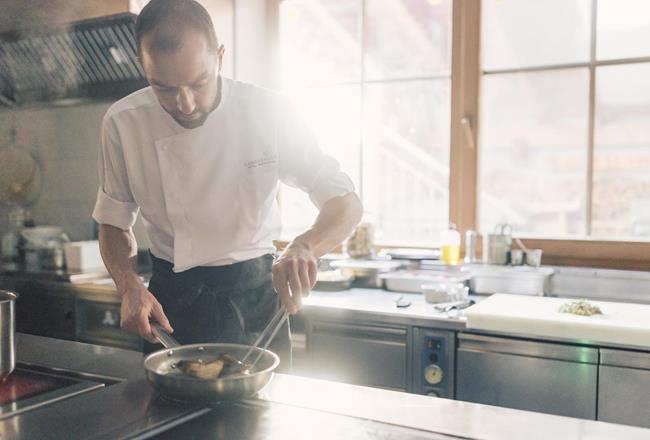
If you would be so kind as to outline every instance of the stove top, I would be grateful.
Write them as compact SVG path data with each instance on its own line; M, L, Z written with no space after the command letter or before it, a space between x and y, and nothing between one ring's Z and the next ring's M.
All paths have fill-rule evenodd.
M104 387L104 383L73 376L60 371L50 371L37 366L19 365L9 376L0 381L0 420L4 419L23 412L79 394Z
M77 381L68 378L58 377L22 369L17 369L10 375L0 382L0 406L21 401L21 400L66 387L77 383Z

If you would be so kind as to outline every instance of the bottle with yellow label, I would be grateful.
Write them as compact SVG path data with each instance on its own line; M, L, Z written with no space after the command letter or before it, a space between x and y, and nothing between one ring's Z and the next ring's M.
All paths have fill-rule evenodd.
M453 223L450 223L449 228L441 233L441 260L448 265L458 265L460 262L460 247L461 239L460 234Z

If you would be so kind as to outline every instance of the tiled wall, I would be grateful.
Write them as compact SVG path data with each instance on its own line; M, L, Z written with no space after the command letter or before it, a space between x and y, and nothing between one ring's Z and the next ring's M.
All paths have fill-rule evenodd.
M93 208L98 185L97 168L97 157L99 145L99 133L101 120L110 103L101 103L56 108L52 108L0 111L0 148L11 144L11 127L16 128L16 146L28 149L34 154L40 165L43 178L43 189L35 205L30 208L34 219L37 225L62 225L72 240L90 239L92 232L91 212ZM0 232L5 233L8 229L8 207L3 205L0 208Z

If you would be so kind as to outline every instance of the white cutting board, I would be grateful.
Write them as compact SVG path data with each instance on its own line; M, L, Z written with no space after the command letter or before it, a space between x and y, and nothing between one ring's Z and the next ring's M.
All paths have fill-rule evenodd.
M535 297L504 294L495 294L465 310L467 328L532 335L583 340L587 341L631 345L650 348L650 305L594 301L589 302L600 307L603 315L581 316L558 312L561 305L572 300L561 298Z

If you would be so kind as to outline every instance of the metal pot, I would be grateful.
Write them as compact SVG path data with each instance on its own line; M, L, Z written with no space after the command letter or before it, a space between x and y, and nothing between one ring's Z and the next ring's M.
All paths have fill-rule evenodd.
M9 375L15 369L15 302L17 295L8 291L0 290L0 379Z

